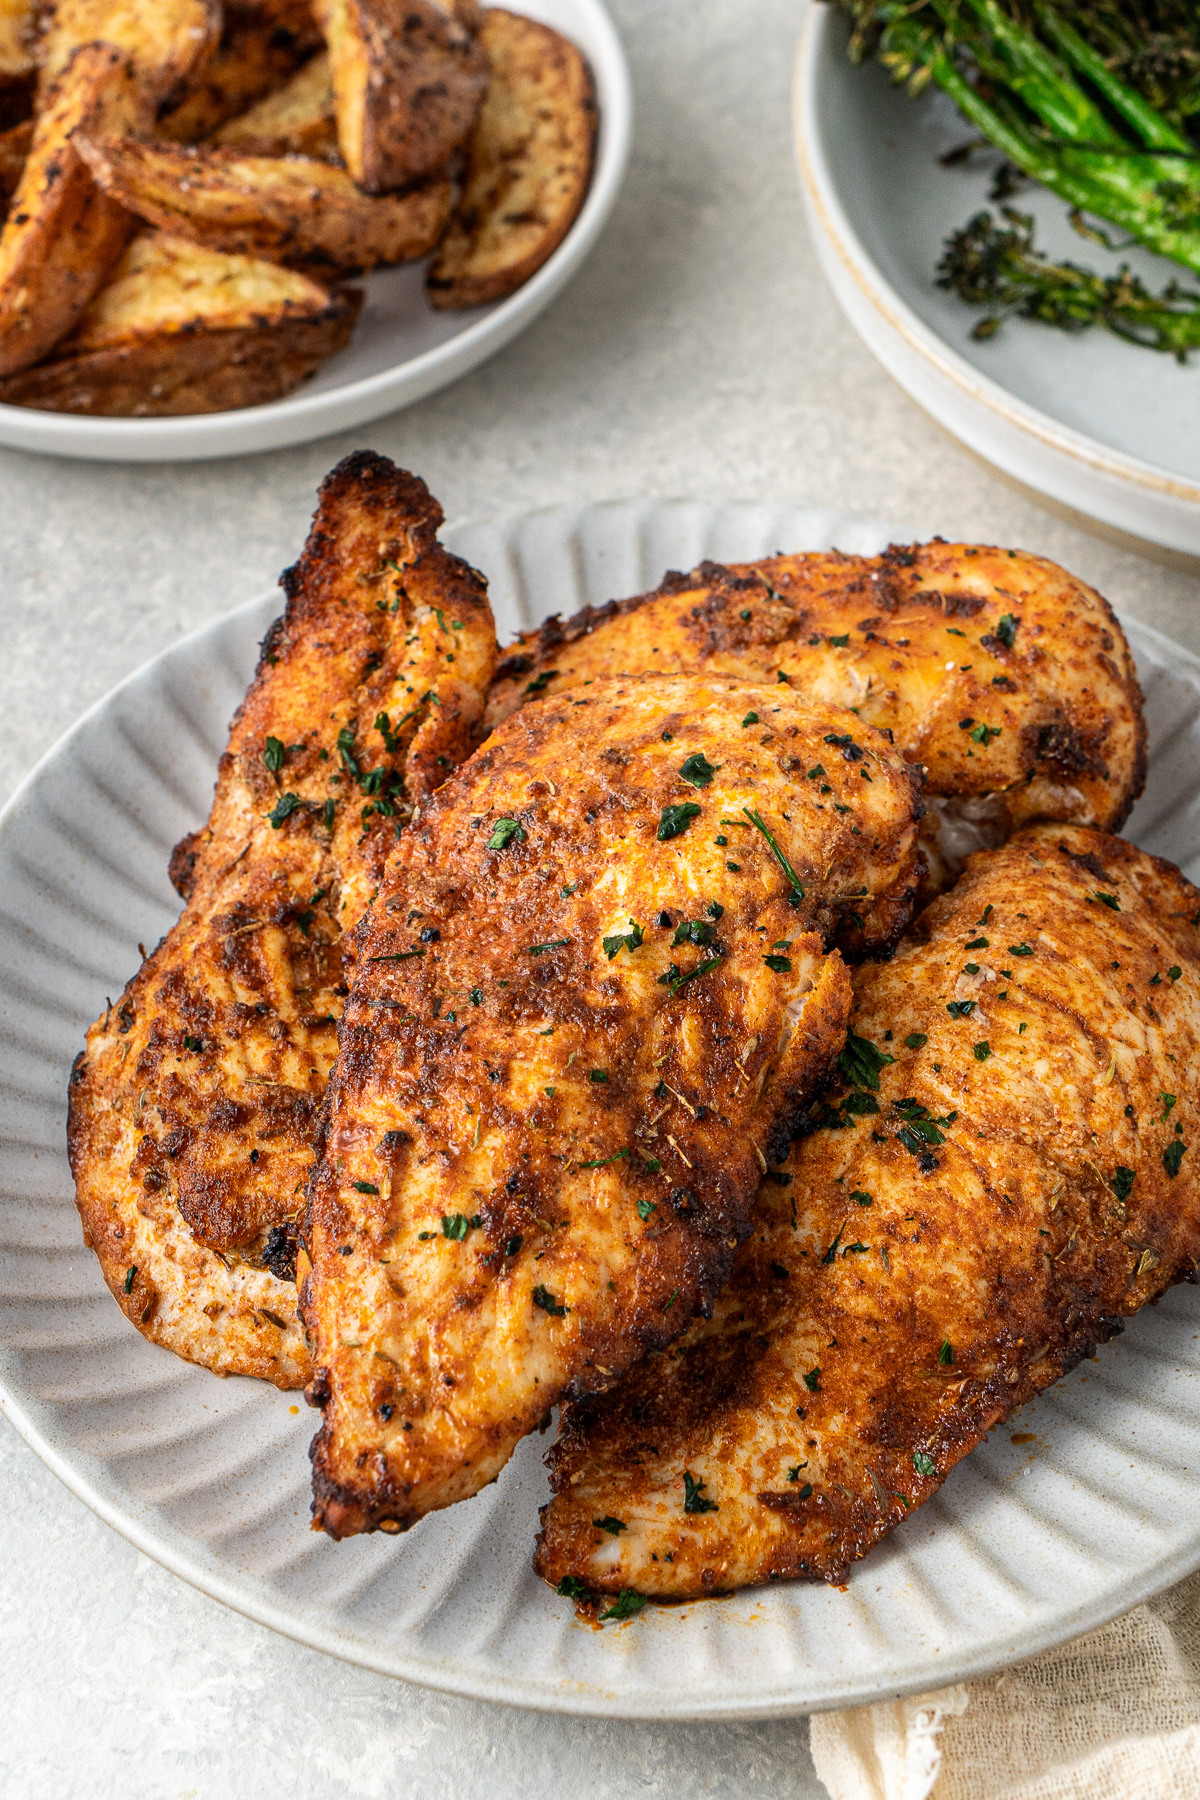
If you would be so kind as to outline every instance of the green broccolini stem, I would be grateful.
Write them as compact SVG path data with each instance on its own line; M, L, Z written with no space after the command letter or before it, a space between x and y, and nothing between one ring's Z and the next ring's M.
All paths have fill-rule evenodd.
M980 340L994 336L1007 316L1019 316L1075 332L1099 325L1136 344L1173 354L1183 362L1190 350L1200 349L1200 294L1172 282L1156 297L1124 266L1116 276L1102 277L1069 262L1053 262L1035 249L1033 218L1005 207L1007 230L982 211L947 241L938 272L938 286L955 292L968 303L989 308L971 335Z
M1134 90L1114 76L1105 61L1051 5L1041 4L1038 8L1039 22L1074 68L1086 77L1109 104L1136 132L1146 148L1179 152L1188 155L1194 154L1194 147L1188 139Z

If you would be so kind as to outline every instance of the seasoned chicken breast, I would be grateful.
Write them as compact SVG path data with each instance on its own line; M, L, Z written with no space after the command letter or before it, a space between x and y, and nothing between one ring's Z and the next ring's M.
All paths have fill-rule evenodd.
M706 562L690 574L671 572L654 592L549 621L520 638L502 657L488 705L488 723L500 721L531 695L562 692L592 678L639 671L714 673L792 683L809 698L852 707L878 729L891 731L901 756L924 767L930 809L923 832L932 892L951 882L969 851L1004 841L1013 829L1040 819L1072 821L1112 832L1122 826L1145 780L1145 728L1132 656L1113 611L1098 593L1047 560L1018 551L932 541L865 557L826 552L781 556L732 568Z
M282 580L289 603L264 640L261 662L222 759L209 824L178 848L171 871L188 903L182 918L91 1030L70 1082L69 1148L86 1241L97 1251L109 1286L127 1316L148 1338L218 1372L258 1375L284 1387L301 1385L309 1366L295 1311L295 1229L312 1160L313 1123L336 1051L336 1023L345 993L342 936L368 905L400 826L473 748L496 649L483 580L437 544L441 510L420 481L371 453L357 453L326 478L306 552Z
M891 962L858 971L851 1028L835 1088L815 1110L816 1129L763 1185L754 1230L711 1317L647 1361L614 1393L570 1407L551 1457L554 1490L536 1555L540 1574L571 1596L631 1589L650 1596L690 1597L796 1575L840 1582L851 1564L928 1497L992 1427L1122 1328L1120 1322L1179 1279L1194 1279L1200 1252L1200 1126L1191 1072L1200 1042L1200 893L1172 867L1111 836L1043 826L972 858L958 887L924 913Z
M830 939L881 950L902 927L914 896L919 782L880 735L841 709L803 703L791 690L714 679L649 677L607 682L526 708L504 724L402 839L360 937L306 1232L313 1267L300 1292L316 1365L309 1396L325 1413L313 1450L316 1520L332 1535L403 1527L487 1484L561 1395L603 1388L713 1301L747 1228L760 1172L785 1153L790 1125L843 1042L850 984Z

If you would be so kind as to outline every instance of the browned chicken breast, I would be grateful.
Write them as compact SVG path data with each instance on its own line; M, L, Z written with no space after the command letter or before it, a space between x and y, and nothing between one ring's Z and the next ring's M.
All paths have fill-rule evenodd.
M313 1268L300 1293L317 1365L309 1396L325 1413L313 1451L317 1521L335 1537L377 1527L396 1530L483 1487L562 1394L602 1389L714 1299L746 1232L760 1172L786 1152L790 1124L842 1046L850 993L843 962L824 946L841 933L861 949L882 949L903 926L915 890L917 781L880 735L841 709L806 704L789 690L713 679L649 677L612 682L524 709L502 727L403 838L361 933L306 1232Z
M289 605L265 638L260 665L222 757L209 824L177 850L171 872L188 903L182 918L92 1029L71 1078L69 1144L84 1232L122 1309L146 1337L220 1373L256 1374L287 1388L305 1380L308 1361L296 1315L294 1228L312 1161L314 1119L336 1051L336 1024L345 994L341 935L365 911L401 825L473 747L496 650L483 581L436 542L441 510L420 481L368 452L348 457L325 481L310 539L300 562L283 577Z
M932 1493L989 1429L1121 1328L1121 1321L1179 1279L1194 1279L1200 1252L1200 1127L1191 1072L1200 1042L1200 893L1172 867L1119 840L1080 829L1041 827L972 858L958 887L926 911L891 962L856 974L854 1012L837 1086L816 1110L818 1127L763 1186L754 1230L710 1319L643 1364L616 1393L569 1408L551 1459L555 1496L545 1510L536 1567L574 1597L626 1589L653 1596L690 1597L795 1575L841 1581L850 1565Z
M1067 820L1111 831L1121 827L1145 779L1145 731L1133 660L1113 611L1099 594L1045 559L1019 552L933 541L866 557L827 552L778 557L732 568L706 562L689 575L669 573L655 592L547 622L518 640L502 658L487 709L490 724L499 721L531 694L561 692L590 679L635 671L703 672L791 682L809 698L850 706L879 729L890 729L902 757L925 767L930 809L923 832L933 891L949 884L969 851L1002 842L1014 828L1042 819Z

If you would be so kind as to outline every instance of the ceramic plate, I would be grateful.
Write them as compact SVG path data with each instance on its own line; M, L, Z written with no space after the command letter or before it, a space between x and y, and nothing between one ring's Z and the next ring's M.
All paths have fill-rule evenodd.
M954 1470L941 1492L856 1569L844 1590L795 1584L646 1613L626 1624L590 1630L531 1573L531 1544L548 1487L541 1460L547 1439L529 1438L494 1487L399 1536L332 1541L310 1533L307 1447L316 1422L298 1398L240 1378L221 1381L142 1341L115 1307L81 1238L64 1151L65 1083L85 1029L179 910L165 873L172 844L205 816L228 721L254 668L257 642L281 603L270 593L173 647L96 706L28 778L0 823L0 1402L18 1430L75 1493L137 1546L209 1594L304 1643L395 1676L491 1700L604 1716L735 1718L792 1713L926 1689L998 1667L1094 1626L1200 1565L1200 1294L1181 1288L1131 1322L1125 1335L1022 1414L1019 1446L1004 1429ZM834 512L645 501L546 511L450 531L450 545L490 575L502 636L551 612L646 589L668 568L804 548L880 549L890 535L880 523ZM1148 703L1152 749L1149 784L1131 834L1200 875L1200 663L1174 644L1129 622Z
M839 7L813 3L805 17L795 77L795 133L802 187L820 261L850 322L896 380L943 425L1007 474L1098 520L1178 550L1200 555L1200 360L1182 367L1171 358L1126 343L1100 328L1074 337L1030 321L1009 320L994 338L977 344L970 332L983 313L933 285L945 237L990 203L989 190L999 155L978 153L954 169L940 168L937 159L975 135L951 101L937 90L914 103L877 64L853 68L846 55L848 24ZM1190 282L1179 266L1135 248L1115 255L1077 235L1068 224L1066 204L1030 183L1008 203L1037 217L1037 243L1047 252L1108 274L1127 261L1156 292L1173 278Z
M623 49L602 0L516 0L513 8L561 31L584 50L595 78L600 119L595 169L586 202L563 243L533 277L509 299L462 312L433 312L423 296L426 261L376 272L365 280L366 303L348 348L325 363L313 379L283 400L231 412L167 419L93 419L0 404L0 444L26 450L106 461L179 461L220 457L287 447L360 425L413 403L443 387L501 349L537 317L573 276L605 226L618 194L628 158L632 123L631 86Z

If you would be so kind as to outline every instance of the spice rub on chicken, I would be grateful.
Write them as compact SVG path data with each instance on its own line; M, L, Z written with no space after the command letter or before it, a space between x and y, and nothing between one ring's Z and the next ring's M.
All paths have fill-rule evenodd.
M333 1536L402 1527L483 1487L559 1398L605 1387L714 1300L747 1229L761 1171L786 1153L790 1126L844 1041L850 982L832 940L881 951L904 925L915 887L919 781L880 735L841 709L807 704L789 690L709 678L611 680L522 710L499 729L403 838L359 939L305 1235L313 1266L300 1291L316 1369L308 1396L325 1414L313 1451L316 1520Z
M326 479L305 553L283 579L288 608L267 634L253 684L231 728L208 824L178 847L171 872L188 905L181 919L91 1030L70 1082L69 1148L84 1232L123 1311L146 1337L216 1371L261 1376L285 1388L302 1384L309 1365L295 1310L295 1228L311 1163L315 1117L336 1051L336 1023L346 991L341 937L368 905L400 826L474 746L496 647L483 581L436 542L442 512L422 482L372 453L351 455Z
M793 1576L841 1581L850 1565L927 1498L991 1428L1122 1328L1121 1321L1180 1279L1194 1279L1200 1252L1200 1122L1192 1080L1200 1039L1200 893L1172 867L1111 836L1042 826L972 858L956 890L927 909L888 965L861 968L838 1083L814 1111L820 1124L762 1189L754 1229L710 1318L637 1368L618 1392L569 1408L551 1458L555 1496L544 1511L536 1568L566 1595L632 1590L649 1596L690 1597Z
M558 619L526 633L503 654L487 707L489 724L504 718L532 694L563 692L589 679L641 671L723 674L792 682L807 698L852 706L865 721L891 733L902 757L925 768L930 811L923 830L932 892L948 885L971 850L1000 843L1017 827L1045 819L1119 830L1145 782L1145 728L1133 660L1114 612L1097 592L1045 559L1022 552L933 541L866 557L821 551L726 567L706 562L689 574L669 573L656 591Z

